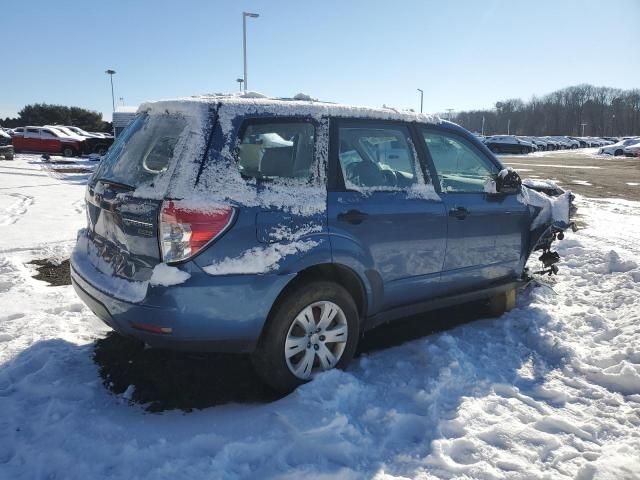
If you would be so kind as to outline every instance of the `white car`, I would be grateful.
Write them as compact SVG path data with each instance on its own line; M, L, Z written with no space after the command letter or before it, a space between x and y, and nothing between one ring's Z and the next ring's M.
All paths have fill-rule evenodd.
M623 140L617 143L600 148L598 151L599 154L606 154L610 155L619 156L625 154L625 147L640 143L640 138L630 138L632 139Z
M87 138L103 138L102 135L99 135L85 131L83 129L73 126L64 126L64 128L82 137Z
M624 148L624 155L628 157L640 157L640 143L634 143Z
M78 141L82 141L86 138L74 132L63 126L57 125L45 125L45 128L52 129L67 137L68 137L72 138Z

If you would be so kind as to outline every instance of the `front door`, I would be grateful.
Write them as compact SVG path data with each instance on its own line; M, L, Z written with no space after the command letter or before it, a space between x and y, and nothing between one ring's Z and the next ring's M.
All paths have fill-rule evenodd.
M373 290L372 313L426 299L438 293L446 243L446 211L443 203L433 190L432 185L425 183L424 174L416 158L409 129L401 123L342 120L332 124L330 171L330 189L328 196L328 217L333 259L336 263L347 264L367 276Z
M493 282L515 277L519 274L528 232L528 211L526 206L517 200L517 194L498 194L485 192L485 182L498 173L501 167L466 138L453 132L435 127L424 127L421 131L440 184L442 198L446 206L448 218L448 238L444 265L441 280L444 293L452 293L487 286Z
M40 128L25 128L24 132L24 136L23 149L29 151L36 151L34 152L44 151L41 147L40 132Z

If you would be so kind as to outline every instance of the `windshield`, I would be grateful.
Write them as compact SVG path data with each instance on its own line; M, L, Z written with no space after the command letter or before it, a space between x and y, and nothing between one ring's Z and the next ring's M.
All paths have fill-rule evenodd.
M157 176L168 169L174 156L174 149L183 131L188 126L185 117L175 114L169 114L151 115L145 114L137 116L133 122L122 132L101 162L95 174L94 178L128 186L134 188L151 181Z

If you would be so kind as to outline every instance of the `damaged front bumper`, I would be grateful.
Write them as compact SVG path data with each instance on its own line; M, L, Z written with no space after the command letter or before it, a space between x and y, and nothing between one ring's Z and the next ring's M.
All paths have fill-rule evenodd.
M552 217L549 222L536 228L531 231L531 239L527 259L536 251L542 251L538 259L542 264L542 269L534 272L534 274L545 275L553 275L558 273L558 268L557 264L560 260L560 254L556 251L552 250L553 243L558 240L563 240L565 235L565 231L570 229L574 232L578 230L573 218L575 217L577 210L575 203L575 195L568 191L568 220L558 221ZM552 182L539 182L539 185L530 185L526 187L552 198L556 198L566 194L566 191Z

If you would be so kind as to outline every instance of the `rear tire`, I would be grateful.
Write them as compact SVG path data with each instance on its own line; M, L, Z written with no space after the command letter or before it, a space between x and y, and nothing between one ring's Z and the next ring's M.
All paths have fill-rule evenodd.
M6 154L5 157L6 160L13 160L14 158L14 154Z
M511 310L515 307L516 301L516 290L517 289L513 288L506 291L496 295L490 298L488 305L491 316L498 317Z
M614 156L620 156L624 153L623 152L621 149L617 149L616 151L615 149Z
M522 147L520 151L520 153L524 155L525 154L529 153L529 151L526 147Z
M252 358L252 362L257 373L265 383L280 392L290 392L298 386L311 380L316 373L334 368L345 368L351 360L356 350L359 338L359 321L358 310L353 299L346 289L336 283L325 281L316 281L302 286L290 292L274 306ZM327 318L333 318L325 327L320 320L326 311ZM335 337L337 331L342 332L339 337Z

